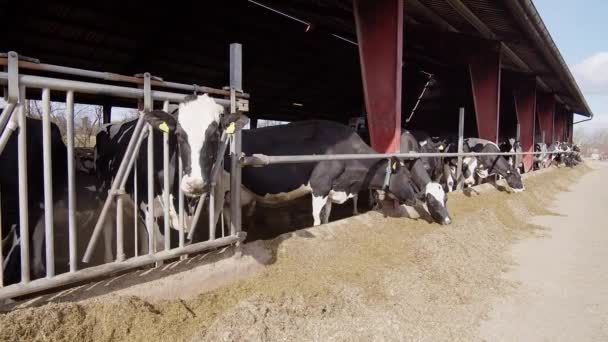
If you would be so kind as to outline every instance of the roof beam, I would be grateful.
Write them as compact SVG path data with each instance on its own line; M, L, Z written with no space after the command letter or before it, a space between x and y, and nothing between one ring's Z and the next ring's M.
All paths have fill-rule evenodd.
M441 28L451 32L458 32L455 28L441 17L431 10L428 7L417 0L409 0L406 2L406 6L412 6L415 10L419 12L428 20Z

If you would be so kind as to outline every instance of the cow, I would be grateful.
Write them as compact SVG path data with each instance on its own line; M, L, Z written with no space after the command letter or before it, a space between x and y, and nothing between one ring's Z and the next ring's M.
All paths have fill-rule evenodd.
M515 153L519 153L523 152L520 142L514 138L509 138L499 143L499 147L501 152ZM515 167L517 171L521 173L524 168L522 155L510 155L506 157L508 164Z
M312 213L314 226L329 222L332 203L343 203L363 189L385 190L389 197L400 203L415 204L415 195L409 172L401 159L393 158L387 163L387 159L369 160L327 161L295 164L276 164L261 168L247 167L242 170L242 187L239 191L244 192L257 203L275 205L285 203L308 194L312 194ZM237 121L238 115L223 115L224 109L206 94L196 96L189 96L180 104L177 117L164 112L149 112L145 118L154 127L167 126L177 137L181 148L189 152L181 155L185 171L180 185L185 195L196 198L210 190L210 170L217 160L216 151L222 132ZM308 120L279 126L266 127L242 131L242 150L244 154L293 155L367 154L375 152L350 127L336 122L321 120ZM224 174L230 174L230 163L225 161ZM215 196L223 207L225 195L220 194ZM241 205L246 205L249 200L243 200ZM228 161L228 152L223 156Z
M442 157L427 157L422 159L425 168L433 181L442 184L446 192L450 192L454 190L455 182L456 165L451 165ZM420 152L425 153L444 153L452 149L452 145L454 144L454 137L431 137L427 132L420 130L411 130L410 132L417 141L420 148Z
M95 158L95 172L97 179L98 200L101 204L105 199L126 152L128 144L132 137L138 118L116 123L108 123L101 126L96 133ZM148 227L147 233L154 231L156 248L160 250L164 243L163 235L160 231L156 219L162 217L164 201L163 132L158 129L153 129L154 157L153 169L154 189L154 227ZM137 152L136 168L137 174L137 203L133 203L138 209L138 213L143 224L147 224L148 206L148 165L147 140L144 140ZM169 162L170 206L169 206L171 234L178 230L177 197L172 195L178 193L178 189L180 177L177 166L178 143L176 134L169 134ZM112 235L111 223L106 218L106 224L104 231L106 242L105 249L106 259L112 259L112 252L110 243ZM134 180L133 171L128 176L125 188L126 193L134 202ZM140 236L140 242L149 237L138 229ZM141 252L146 253L147 244L140 243ZM192 204L185 208L191 212ZM149 134L146 127L144 134ZM171 241L176 241L175 236ZM148 115L154 115L154 111Z
M2 248L4 260L4 286L21 282L21 244L19 212L18 141L18 135L16 131L9 139L4 151L0 155L0 163L2 170L0 177L2 240ZM31 275L33 279L42 277L46 274L44 246L45 242L44 223L44 178L42 164L43 155L42 120L26 117L27 142L27 169L29 237L31 249ZM67 185L67 149L64 143L58 126L51 122L52 191L54 204L64 196Z
M502 177L506 180L508 186L515 192L520 192L525 190L520 174L512 164L511 166L503 156L495 156L486 155L475 157L467 157L463 158L463 174L465 174L465 184L471 185L470 178L476 175L480 180L488 177L491 175L496 174ZM463 152L490 153L500 153L500 149L497 144L487 140L478 138L469 138L464 139ZM466 167L469 179L468 181L464 170Z
M534 169L537 170L542 169L548 167L549 159L550 157L548 153L548 148L545 142L538 142L536 144L535 142L534 152L539 152L542 154L538 154L534 156Z

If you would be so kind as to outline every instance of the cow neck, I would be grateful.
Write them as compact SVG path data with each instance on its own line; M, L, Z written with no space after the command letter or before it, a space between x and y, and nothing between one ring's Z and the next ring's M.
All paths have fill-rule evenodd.
M387 173L387 169L390 173L390 161L388 169L386 166L387 161L384 159L373 162L374 163L368 168L368 172L366 174L362 183L362 188L368 188L379 189L384 190L385 180ZM390 182L390 174L389 175L389 184Z

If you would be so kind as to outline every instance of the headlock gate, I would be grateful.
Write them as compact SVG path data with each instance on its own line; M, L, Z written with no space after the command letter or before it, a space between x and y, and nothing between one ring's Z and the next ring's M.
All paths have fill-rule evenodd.
M225 232L222 218L221 235L216 232L217 223L223 216L223 202L225 191L215 191L217 186L222 189L241 189L241 167L291 163L306 163L324 161L403 158L412 159L423 157L458 157L457 179L461 179L463 157L548 154L540 152L463 153L464 109L460 113L458 153L419 153L296 155L274 156L257 155L243 156L241 130L246 117L240 114L249 110L249 95L243 92L242 79L241 44L230 44L230 83L228 89L217 89L155 80L148 72L140 78L38 63L27 59L20 59L16 53L10 52L5 60L0 57L0 63L7 66L6 72L0 72L0 84L6 86L7 103L0 117L0 157L4 157L5 149L16 135L17 163L14 196L19 198L15 214L17 218L15 222L0 221L3 240L0 246L0 258L10 253L2 247L19 248L19 255L9 255L21 261L17 269L7 269L7 260L0 259L0 281L5 280L8 271L19 273L19 281L11 284L0 284L0 299L7 299L46 290L188 255L205 250L240 243L245 239L245 233L241 231L241 191L230 191L230 228ZM115 173L85 251L81 254L77 247L79 230L75 216L78 209L78 200L76 196L74 106L76 93L130 99L140 101L139 113L130 138ZM182 190L183 162L181 157L176 157L178 181L177 192L171 187L170 132L166 122L150 120L149 114L155 111L154 103L162 103L162 112L170 116L171 107L187 101L187 95L199 92L214 95L214 101L228 110L232 118L221 131L215 161L209 171L210 178L209 188L196 200L196 208L186 219L184 194ZM55 272L55 237L53 210L54 176L65 171L53 169L53 165L62 165L63 161L53 159L53 145L50 115L51 92L65 94L67 129L66 167L67 171L69 271L61 274ZM28 140L28 134L35 133L28 130L26 93L27 89L40 89L43 110L42 121L43 191L39 207L44 209L44 215L32 216L32 196L41 195L28 192L31 170L38 170L28 160L31 156L27 147L35 142ZM138 237L138 201L137 162L139 157L146 157L147 194L145 211L146 243ZM155 221L155 159L160 157L155 151L154 136L162 135L162 197L163 239ZM125 230L124 219L127 182L133 178L132 198L134 205L134 255L127 257L125 250ZM79 257L85 264L90 261L103 232L106 242L106 251L113 252L107 245L115 230L116 257L103 264L78 270ZM109 82L132 83L130 87L21 74L19 68L103 80ZM202 211L204 202L208 203L209 237L200 242L194 240L194 231ZM223 157L228 147L230 155L230 185L223 184ZM114 204L116 208L116 221L113 226L108 218ZM32 279L31 255L35 256L33 266L38 279ZM177 246L170 236L173 230L178 230ZM147 152L140 156L139 150L147 139ZM44 257L46 264L42 266L42 241L46 242ZM178 210L174 212L173 195L178 197ZM31 233L35 236L34 247L31 251ZM169 88L176 92L162 91L157 88ZM2 208L9 207L4 202Z

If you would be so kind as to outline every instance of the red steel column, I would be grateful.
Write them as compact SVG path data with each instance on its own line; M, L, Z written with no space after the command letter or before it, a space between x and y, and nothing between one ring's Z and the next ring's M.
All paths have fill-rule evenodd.
M469 61L469 68L479 138L497 142L498 136L501 72L500 67L500 47L497 45L491 48L481 48L473 53Z
M544 130L545 134L545 144L551 144L554 140L553 136L553 132L554 116L556 103L555 99L552 94L542 93L537 93L537 109L538 113L541 132L538 132L540 136Z
M534 152L536 100L536 79L523 79L516 82L517 86L514 91L514 96L517 119L520 126L520 141L523 152ZM532 169L533 162L533 155L524 155L523 157L524 167L526 172Z
M554 140L556 141L563 142L564 138L563 125L563 119L564 115L563 110L561 107L557 106L555 111L554 120Z
M568 130L569 133L568 140L569 138L568 142L572 144L573 142L573 127L574 113L568 113L569 118L568 125L569 123Z
M401 120L402 58L403 54L403 22L404 0L353 0L353 9L356 26L363 84L370 136L372 147L379 153L400 151Z

